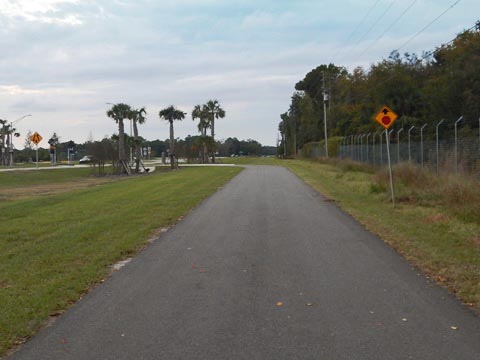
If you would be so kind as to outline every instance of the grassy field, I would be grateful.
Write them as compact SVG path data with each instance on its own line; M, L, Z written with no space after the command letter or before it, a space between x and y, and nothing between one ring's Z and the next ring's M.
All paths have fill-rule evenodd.
M352 163L344 162L330 163L302 160L280 160L272 158L233 158L226 161L241 164L256 164L285 166L294 172L308 184L337 203L340 207L353 216L369 230L377 235L430 277L454 293L467 304L480 310L480 198L478 181L452 176L440 179L434 175L404 164L394 169L397 203L396 209L392 208L387 172Z
M213 193L242 169L236 168L185 168L172 172L157 172L144 176L120 177L121 181L117 181L112 178L102 178L100 182L92 182L88 172L79 169L13 173L0 173L0 192L5 194L6 200L0 202L0 220L3 230L0 236L0 356L13 345L30 336L41 327L51 315L63 310L73 303L94 284L99 282L109 273L110 265L134 254L145 245L150 238L155 237L159 229L170 226L201 201ZM33 189L45 187L62 187L62 191L54 193L38 193ZM15 183L29 195L10 195L16 188ZM82 186L82 182L88 182L87 188Z

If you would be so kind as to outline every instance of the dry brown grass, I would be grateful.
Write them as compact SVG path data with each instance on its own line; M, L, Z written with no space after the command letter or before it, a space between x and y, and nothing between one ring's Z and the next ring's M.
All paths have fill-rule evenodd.
M458 217L469 222L480 223L480 194L479 190L480 182L474 178L455 174L450 174L439 176L432 172L407 163L403 163L394 167L394 176L396 195L399 202L405 202L429 206L440 206L448 209ZM383 170L374 175L374 182L387 188L389 187L389 178L387 170ZM433 221L436 219L429 219Z
M473 238L472 241L476 246L480 247L480 236L477 236Z
M32 196L45 195L49 195L68 192L74 190L87 188L107 183L113 181L115 181L113 177L91 177L75 180L71 180L65 183L47 184L24 186L2 189L0 196L2 200L7 200L7 201L24 199Z

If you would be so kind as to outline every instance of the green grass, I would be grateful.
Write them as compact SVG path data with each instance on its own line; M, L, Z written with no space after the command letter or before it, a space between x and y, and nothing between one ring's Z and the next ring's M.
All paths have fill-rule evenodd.
M96 186L92 188L77 190L46 196L31 196L27 198L0 203L0 221L4 230L0 235L0 356L15 343L30 336L41 327L50 314L65 309L109 273L109 265L134 254L154 235L156 230L173 224L193 207L214 192L239 172L240 168L185 168L178 171L139 176ZM23 185L40 181L23 179ZM73 174L63 174L65 182L70 179ZM44 181L48 181L49 174L43 174ZM3 178L4 185L10 181ZM58 180L55 174L54 181Z
M236 157L234 158L223 158L217 159L218 164L219 163L229 164L244 165L282 165L282 161L274 157Z
M14 187L61 183L67 181L82 179L92 174L92 169L88 168L75 168L70 169L64 169L44 170L34 171L36 170L0 172L0 190Z

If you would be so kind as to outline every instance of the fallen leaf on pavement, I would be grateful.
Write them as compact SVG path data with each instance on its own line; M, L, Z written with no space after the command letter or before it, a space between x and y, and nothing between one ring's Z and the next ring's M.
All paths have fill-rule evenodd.
M284 305L284 303L280 301L279 300L276 304L277 307L280 307Z

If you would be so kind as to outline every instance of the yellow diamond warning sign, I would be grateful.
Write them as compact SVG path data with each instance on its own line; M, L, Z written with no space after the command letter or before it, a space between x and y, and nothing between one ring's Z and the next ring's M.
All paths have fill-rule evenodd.
M375 120L386 129L390 128L398 117L398 115L391 109L387 106L383 106L377 115L376 114Z
M31 137L30 135L30 140L36 145L38 145L43 138L38 132L35 132Z

